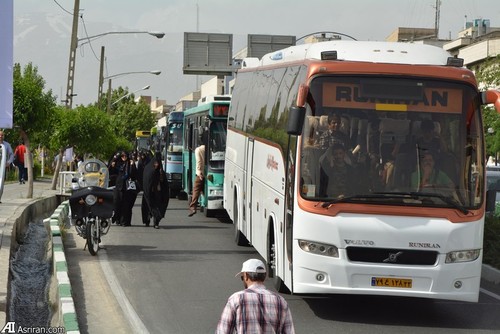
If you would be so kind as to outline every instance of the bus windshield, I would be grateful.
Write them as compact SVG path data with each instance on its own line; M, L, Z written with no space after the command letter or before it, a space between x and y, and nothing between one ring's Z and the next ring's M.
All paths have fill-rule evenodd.
M170 126L169 127L168 143L167 152L171 153L176 152L182 153L182 149L183 141L182 143L183 131L183 124L181 123L172 123L168 125Z
M300 174L300 194L305 200L321 201L328 205L340 202L433 207L452 207L465 211L481 206L484 180L484 159L481 147L482 140L480 108L478 92L472 87L452 82L398 77L377 78L367 77L319 76L311 80L306 119L302 136Z
M226 120L222 121L215 121L211 122L210 126L209 137L209 151L208 155L209 161L209 167L213 169L223 169L224 165L227 131L227 124Z

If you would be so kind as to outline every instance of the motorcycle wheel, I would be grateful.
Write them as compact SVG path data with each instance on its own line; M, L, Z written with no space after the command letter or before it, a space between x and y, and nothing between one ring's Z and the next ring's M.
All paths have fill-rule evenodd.
M96 255L99 249L99 234L98 236L99 231L96 220L91 220L87 222L86 229L88 248L90 254L94 256Z

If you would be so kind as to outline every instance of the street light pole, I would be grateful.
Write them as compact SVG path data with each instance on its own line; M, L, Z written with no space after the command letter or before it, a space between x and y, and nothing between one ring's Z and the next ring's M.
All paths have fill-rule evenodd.
M112 105L114 105L123 99L128 97L140 91L147 90L150 88L150 85L147 85L147 86L124 95L112 103Z
M152 74L157 75L161 74L161 71L157 70L154 70L150 71L136 71L119 73L111 76L104 77L102 82L100 82L100 89L98 90L102 91L102 87L103 83L104 80L108 80L108 91L107 108L107 112L109 113L111 109L111 79L114 78L121 76L132 74Z
M75 94L73 94L74 73L75 69L76 51L79 42L86 41L81 45L88 43L97 38L112 34L148 34L157 38L160 39L164 37L165 33L161 32L143 31L128 31L108 32L80 39L77 38L79 4L80 0L75 0L75 7L73 15L73 26L71 43L70 50L70 56L68 73L67 86L66 100L65 101L66 105L70 110L72 107L72 99ZM100 62L103 63L104 50L102 47L101 52L101 58Z

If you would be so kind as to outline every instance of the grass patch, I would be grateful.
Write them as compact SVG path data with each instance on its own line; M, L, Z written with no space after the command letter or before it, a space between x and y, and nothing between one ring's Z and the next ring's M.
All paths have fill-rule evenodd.
M483 263L490 265L495 268L500 269L500 217L493 215L488 215L485 220L484 243Z

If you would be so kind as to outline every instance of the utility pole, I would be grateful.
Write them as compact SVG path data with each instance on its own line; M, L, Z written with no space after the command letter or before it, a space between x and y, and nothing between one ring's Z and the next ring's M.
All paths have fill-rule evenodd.
M439 37L439 30L440 12L440 8L441 2L440 0L436 0L435 11L436 9L435 16L435 28L434 26L435 32L435 36L437 40Z
M101 46L100 65L99 79L98 95L97 100L99 109L101 106L101 102L103 90L104 72L104 61L105 47L103 46Z
M79 8L80 0L75 0L74 5L73 17L72 32L70 48L69 59L68 75L67 82L67 87L65 103L66 107L70 109L72 108L73 89L74 75L76 56L76 52L78 40L77 37L78 32L78 28Z

